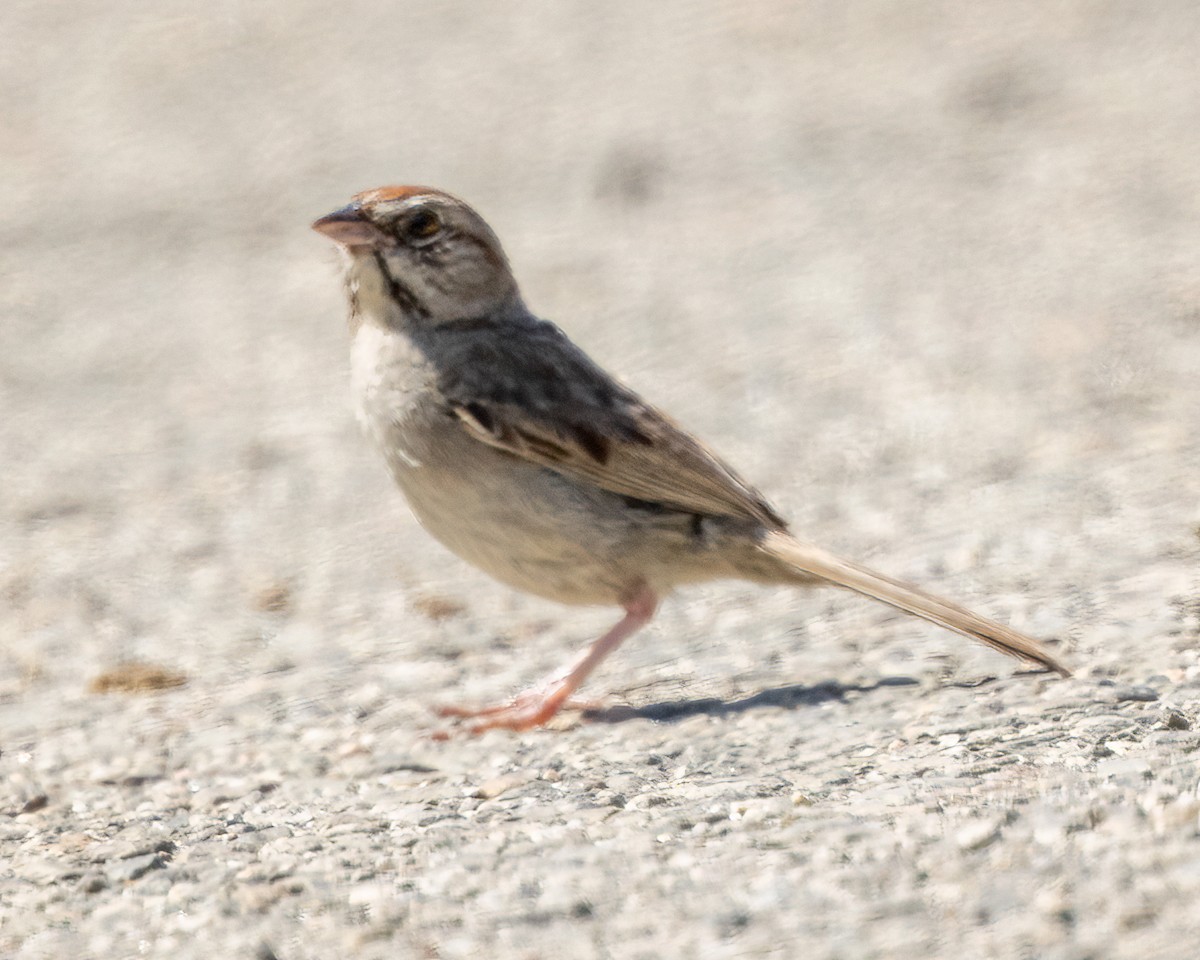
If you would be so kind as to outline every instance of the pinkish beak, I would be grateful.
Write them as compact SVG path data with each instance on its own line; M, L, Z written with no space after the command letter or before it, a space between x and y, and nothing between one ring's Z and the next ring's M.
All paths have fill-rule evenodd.
M378 245L386 235L364 216L361 206L356 201L317 220L312 224L312 228L338 243L348 247L373 246Z

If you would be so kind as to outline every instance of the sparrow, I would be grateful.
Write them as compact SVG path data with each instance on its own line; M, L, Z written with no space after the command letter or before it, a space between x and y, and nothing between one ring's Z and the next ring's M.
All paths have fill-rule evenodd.
M1070 673L1043 644L1005 625L796 538L777 509L707 446L596 363L558 328L527 308L497 236L475 209L444 191L420 186L390 186L355 194L349 204L315 221L313 227L343 250L352 342L351 378L360 421L382 453L393 477L423 528L457 555L510 587L565 604L620 606L625 616L575 659L506 702L486 708L444 707L443 714L470 718L473 733L492 728L528 729L548 722L609 653L651 619L661 599L679 586L729 577L767 585L836 586L857 592L1066 677Z

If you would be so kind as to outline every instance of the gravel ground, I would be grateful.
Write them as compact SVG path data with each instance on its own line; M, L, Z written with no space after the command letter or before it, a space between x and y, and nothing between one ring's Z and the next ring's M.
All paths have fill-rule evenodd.
M783 3L327 4L299 1L79 5L9 0L0 12L1 223L0 228L0 956L17 958L798 957L1187 958L1200 940L1200 145L1200 9L1188 2ZM359 189L395 182L430 182L471 199L504 237L530 303L739 464L807 537L951 595L1055 642L1077 677L1052 679L854 597L716 584L683 593L588 685L598 705L545 731L439 739L432 704L498 698L569 656L615 617L514 596L446 555L413 522L348 412L344 310L334 254L306 225Z

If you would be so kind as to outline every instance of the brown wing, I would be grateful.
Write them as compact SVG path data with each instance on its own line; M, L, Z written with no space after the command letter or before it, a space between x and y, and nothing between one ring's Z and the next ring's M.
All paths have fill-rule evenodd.
M685 512L746 518L773 528L785 528L785 523L763 497L696 439L607 374L552 324L541 322L515 330L440 331L448 336L440 343L439 384L464 428L482 442L621 495L667 505Z

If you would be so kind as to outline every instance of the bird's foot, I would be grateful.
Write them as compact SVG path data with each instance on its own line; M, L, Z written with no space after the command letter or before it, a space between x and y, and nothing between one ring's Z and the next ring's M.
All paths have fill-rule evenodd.
M520 731L542 726L564 709L594 709L599 705L594 701L582 701L570 698L571 688L560 680L558 683L540 684L523 691L504 703L486 707L466 707L458 705L443 705L436 708L438 716L474 720L467 728L471 734L478 734L490 729L502 728Z

